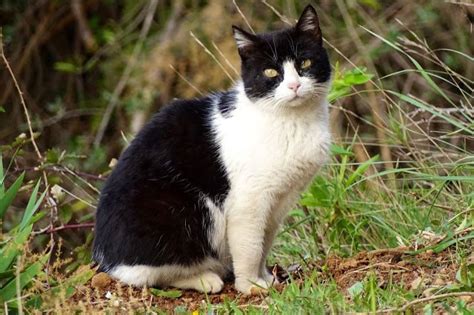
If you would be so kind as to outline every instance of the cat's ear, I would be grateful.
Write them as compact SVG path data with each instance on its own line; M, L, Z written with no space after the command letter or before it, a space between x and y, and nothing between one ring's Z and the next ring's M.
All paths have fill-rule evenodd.
M257 37L254 35L249 33L234 25L232 27L234 36L239 52L242 52L249 49L249 48L253 47L257 40Z
M303 11L303 12L298 20L296 27L295 26L296 30L302 32L313 35L320 44L322 44L322 36L319 24L319 19L316 11L312 5L307 5Z

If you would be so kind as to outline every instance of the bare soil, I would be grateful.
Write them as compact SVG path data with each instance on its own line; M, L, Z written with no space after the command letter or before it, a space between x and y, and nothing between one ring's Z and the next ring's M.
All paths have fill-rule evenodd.
M316 271L324 278L334 279L341 291L349 298L348 289L357 282L364 280L370 272L377 278L379 287L385 287L390 284L398 284L409 290L416 290L419 295L429 296L431 290L453 283L459 266L456 261L455 252L448 249L440 253L428 251L415 255L408 253L409 248L399 248L362 252L353 257L343 258L336 256L331 256L324 261L312 262L304 266L294 265L284 269L279 266L273 267L273 271L283 283L276 286L277 290L282 291L289 281L294 281L301 284L306 276ZM153 307L170 313L178 308L189 311L198 310L204 303L216 304L228 301L235 301L240 305L260 305L265 304L266 295L262 293L254 295L243 295L235 291L231 282L227 282L222 292L208 295L189 290L181 291L181 297L166 297L153 295L150 290L129 287L109 278L104 274L98 274L85 285L78 287L72 299L89 310L93 309L98 310L107 307L116 308L119 312L133 309L137 310Z

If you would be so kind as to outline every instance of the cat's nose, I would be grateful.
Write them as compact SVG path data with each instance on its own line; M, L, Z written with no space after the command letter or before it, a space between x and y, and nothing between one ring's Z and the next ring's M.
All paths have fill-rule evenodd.
M288 88L292 90L296 93L298 89L301 85L301 83L299 82L291 82L289 83L288 84Z

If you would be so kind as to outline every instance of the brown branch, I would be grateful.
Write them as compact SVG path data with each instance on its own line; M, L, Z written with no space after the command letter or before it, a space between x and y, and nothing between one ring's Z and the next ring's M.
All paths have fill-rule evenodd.
M95 227L93 222L87 222L89 223L73 224L65 225L57 227L50 228L42 232L41 234L49 234L64 230L71 229L91 228Z
M78 25L80 36L83 42L85 47L89 52L93 52L97 50L97 43L87 23L87 21L84 15L84 11L82 5L82 0L71 0L71 9L76 20Z
M93 180L101 181L105 181L107 178L107 176L97 175L68 169L63 166L59 165L55 165L51 166L43 166L41 169L37 167L31 167L17 168L12 172L19 173L25 171L41 171L45 170L54 172L58 173L62 173L67 172L72 173L76 176Z

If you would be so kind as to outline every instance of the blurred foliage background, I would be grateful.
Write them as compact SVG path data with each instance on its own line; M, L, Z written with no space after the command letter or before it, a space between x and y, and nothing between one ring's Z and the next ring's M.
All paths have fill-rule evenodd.
M231 32L230 24L238 24L248 28L239 8L256 32L280 28L284 24L271 8L261 1L237 1L211 0L207 1L185 0L152 2L141 0L126 1L96 0L49 1L3 0L0 5L0 20L3 27L5 52L19 81L32 116L34 129L42 134L37 140L41 148L60 148L69 154L86 157L69 163L82 164L84 171L104 171L111 157L117 157L124 146L124 138L129 139L143 124L149 116L173 98L193 97L209 91L228 88L238 76L234 70L240 67ZM472 12L469 8L444 1L322 0L313 3L318 7L324 36L330 43L329 50L333 64L338 63L341 68L352 68L353 64L367 67L370 72L382 77L410 66L397 52L389 49L358 25L362 25L390 40L404 35L413 40L411 32L429 44L429 48L450 68L468 78L473 78L474 65L466 58L459 58L447 49L454 49L470 55L473 48L471 28ZM368 93L363 98L355 96L344 100L344 108L355 114L347 117L338 111L333 118L339 137L348 136L355 129L362 135L372 139L363 142L384 141L383 129L378 132L363 120L374 122L376 128L382 128L384 121L383 113L386 102L383 97ZM0 116L0 137L3 145L12 142L19 133L27 129L17 94L6 72L2 70L0 78L0 104L6 112ZM398 80L392 80L387 87L411 94L431 93L425 83L408 74ZM307 1L280 1L267 2L289 20L295 20ZM419 55L421 65L434 62L416 43L407 43L407 48ZM441 107L446 104L435 95L426 95L427 101ZM200 46L190 32L214 54L222 67ZM448 92L462 97L455 86L448 86ZM435 133L444 126L425 126L427 130ZM190 87L183 77L195 87ZM369 150L378 150L374 145Z
M238 78L239 60L231 30L232 23L259 32L277 29L294 22L309 1L317 8L325 41L333 66L336 92L346 97L334 97L331 107L331 124L335 142L341 148L350 147L350 160L343 149L335 159L349 168L365 165L358 173L376 177L372 187L386 192L393 188L424 187L435 190L437 186L426 179L406 182L393 170L402 167L426 168L431 176L459 175L472 176L472 166L460 167L458 161L471 157L474 150L474 109L472 105L474 69L473 54L474 50L473 33L474 7L469 2L433 0L329 0L311 1L277 0L258 1L202 0L1 0L0 5L0 25L2 29L4 51L25 99L39 153L34 150L18 92L2 61L0 65L0 147L6 171L5 184L9 187L24 171L26 186L20 191L31 191L38 179L42 180L40 192L47 191L41 217L28 218L29 222L36 222L32 251L42 250L49 241L57 257L75 258L60 265L70 270L90 261L91 228L99 190L116 158L151 115L174 98L189 98L230 87ZM19 211L8 211L3 221L3 230L11 230L24 214ZM13 201L12 208L17 210L27 204L30 197L24 196ZM354 69L371 75L371 80L358 82ZM380 245L387 239L374 237L372 241ZM375 163L371 156L380 155L380 161ZM452 184L464 193L468 190Z
M76 219L87 220L92 212L91 205L96 204L96 190L76 187L77 178L66 181L63 166L72 172L68 176L81 178L99 186L102 181L101 175L108 172L111 159L116 158L150 116L174 98L194 97L210 91L229 88L238 77L239 61L231 31L231 23L260 32L279 28L295 21L307 1L276 0L270 1L179 0L175 1L114 0L37 0L3 0L0 5L0 19L3 31L4 50L23 93L30 114L38 145L45 154L46 167L50 170L50 185L57 183L71 190L69 197L84 199L60 210L65 225L73 218L73 213L81 213ZM445 121L433 119L429 112L408 108L405 104L393 112L389 94L380 92L389 89L408 95L419 95L425 102L440 108L448 108L453 103L462 103L472 96L472 85L467 87L456 77L472 79L474 75L472 29L473 10L471 6L459 5L447 1L322 0L312 3L317 7L327 48L336 72L357 67L365 67L378 78L351 92L350 96L334 103L331 116L336 143L352 145L358 163L380 152L384 163L377 166L379 170L390 168L411 153L406 146L415 150L431 150L430 137L445 137L446 141L468 151L474 149L474 142L462 132L453 134L455 127ZM4 159L15 156L12 174L38 167L38 158L27 139L18 135L28 132L28 128L16 89L8 73L3 67L0 76L0 142ZM363 27L389 40L401 39L400 47L414 56L422 68L429 68L439 76L439 86L449 98L450 102L439 96L426 80L420 80L418 73L408 70L414 66L397 51L389 47ZM411 124L407 132L393 129L393 119ZM389 80L379 80L400 72L404 73ZM397 136L397 132L404 133L404 140ZM442 160L445 155L433 155Z

